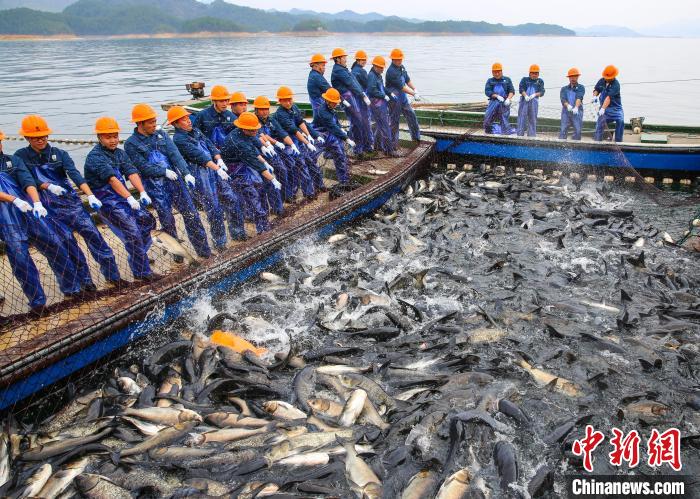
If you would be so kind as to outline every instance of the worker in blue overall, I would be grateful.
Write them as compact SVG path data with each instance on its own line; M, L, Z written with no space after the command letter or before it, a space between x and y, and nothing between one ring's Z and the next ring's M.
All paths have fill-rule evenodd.
M509 123L510 111L512 99L515 93L511 78L503 76L503 69L501 63L496 62L492 66L492 77L487 80L485 87L485 93L489 101L484 117L484 131L488 134L492 134L511 135L513 131Z
M230 179L226 169L222 167L223 163L219 149L200 130L193 127L190 118L190 113L181 106L173 106L168 111L168 123L174 126L175 130L173 141L195 178L194 198L201 204L206 214L215 248L219 251L225 250L227 239L224 217L224 208L219 198L219 191L217 178L226 184ZM236 233L245 233L244 222L239 216L238 221L239 225L236 229Z
M283 202L287 197L289 189L288 172L287 164L283 158L286 148L284 138L288 136L270 114L270 100L265 96L259 96L254 99L254 112L260 123L261 127L257 134L267 145L266 159L273 168L273 173L282 185L282 189L278 190L270 183L265 183L264 193L267 206L273 213L279 216L284 214ZM274 152L275 147L279 149L279 153L271 154L270 150Z
M145 189L149 194L164 231L177 239L177 229L172 209L174 205L182 216L188 237L199 257L206 258L212 255L205 230L188 189L195 187L196 181L176 147L166 132L158 129L155 110L146 104L136 104L132 110L132 122L136 124L133 134L125 141L125 150L142 177Z
M222 147L226 136L236 127L233 124L235 117L228 108L231 95L226 87L221 85L216 85L211 90L210 97L212 104L195 115L193 121L193 126L198 129L208 138L212 141L217 148Z
M102 204L99 213L114 233L123 243L128 256L128 261L133 277L143 281L153 281L162 277L152 272L147 253L152 243L151 232L156 226L155 217L145 208L151 204L151 200L144 188L137 170L124 150L118 147L120 127L113 117L101 117L96 120L95 129L99 143L87 154L84 170L86 181ZM138 202L127 188L125 179L128 179L139 194Z
M373 147L370 127L368 122L364 119L360 102L368 106L370 102L363 88L352 73L347 67L347 54L343 48L335 48L332 53L334 64L331 75L331 85L340 92L346 115L350 123L349 133L356 144L354 150L359 159L363 159L365 154L373 152Z
M392 149L396 150L398 147L399 133L399 126L401 115L403 115L408 125L412 140L416 141L420 141L420 130L418 121L415 112L411 106L407 96L410 95L417 101L421 101L421 97L412 81L403 64L404 55L401 49L396 48L391 51L390 58L392 63L386 71L385 84L386 89L391 99L389 102L389 110L392 135Z
M313 124L315 129L324 136L325 142L322 147L324 155L328 158L333 160L335 167L337 180L341 184L348 184L350 180L348 161L344 145L345 141L352 148L355 144L341 128L334 109L339 105L342 99L338 90L334 88L330 88L323 95L324 105L318 107L315 114Z
M390 156L395 155L393 144L388 104L391 100L385 89L382 75L386 66L386 62L382 56L377 56L373 58L372 65L367 78L366 92L371 102L369 108L374 125L373 133L374 139L374 149Z
M113 252L93 222L82 201L69 182L69 177L87 197L89 205L95 210L99 210L102 204L94 195L75 165L68 153L49 144L48 136L51 132L45 120L36 114L23 118L20 132L30 145L15 152L21 158L29 171L33 176L38 187L41 200L48 212L47 221L58 235L64 239L82 285L83 291L93 292L97 289L93 282L87 261L75 238L74 232L78 233L84 240L90 253L97 262L104 277L109 283L120 283L120 274Z
M318 150L315 145L315 138L313 134L319 135L310 129L305 120L302 113L293 101L293 92L289 87L283 86L277 90L277 97L279 105L273 116L276 121L292 140L292 145L288 147L289 153L294 159L294 166L287 171L292 198L296 197L296 194L300 186L304 197L308 200L317 199L316 189L326 190L322 175L316 161L316 154Z
M620 83L617 79L619 72L615 66L609 65L603 70L602 77L596 84L593 93L595 98L594 101L600 102L600 109L598 113L598 118L594 135L594 140L599 141L603 140L603 134L609 124L615 122L614 138L615 142L622 142L624 130L624 113L622 108Z
M316 108L324 103L322 95L331 86L323 75L324 75L327 61L322 54L313 54L309 64L311 69L307 81L307 91L313 111L315 112Z
M560 94L560 98L562 105L561 118L560 139L567 139L569 128L573 128L572 140L581 140L584 110L583 107L583 99L585 95L585 87L577 82L581 72L576 68L569 68L567 75L569 80L569 84L561 88Z
M351 72L364 92L368 99L357 99L356 101L359 107L363 123L363 130L366 130L368 144L365 148L365 155L369 158L376 157L376 151L374 151L374 139L372 131L370 111L371 101L366 92L368 81L368 74L364 68L367 62L367 56L366 52L362 50L358 50L355 55L355 60L351 67Z
M41 284L38 270L30 255L29 248L30 243L44 255L56 278L62 293L69 298L80 295L81 283L64 242L45 221L47 211L40 200L34 179L20 158L4 154L1 143L5 136L0 130L0 238L5 244L6 254L13 273L29 302L30 313L35 316L39 316L43 313L47 299Z
M261 158L256 143L256 135L261 126L257 117L253 113L245 112L234 122L237 128L233 131L227 137L221 152L224 162L230 167L231 182L242 197L253 209L253 216L258 234L271 230L266 211L262 205L261 195L263 182L270 182L276 189L280 190L282 186L272 173L272 169L268 163Z
M526 129L528 137L535 137L537 132L538 101L545 93L544 81L539 77L540 69L538 65L534 64L529 67L529 76L522 78L519 85L520 101L518 110L517 131L517 136L524 136Z

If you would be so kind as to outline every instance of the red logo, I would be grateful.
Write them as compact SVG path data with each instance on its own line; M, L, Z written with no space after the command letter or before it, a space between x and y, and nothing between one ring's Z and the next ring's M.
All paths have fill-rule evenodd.
M665 463L669 464L675 471L681 471L682 465L680 455L680 431L675 428L671 428L660 434L657 429L652 430L648 443L648 466L657 467Z
M587 425L585 430L586 436L582 439L574 441L572 447L572 452L578 456L583 456L583 460L584 468L589 472L593 472L592 459L592 453L605 438L604 433L597 431L595 431L592 425Z
M633 468L639 465L640 459L639 447L641 438L636 430L632 430L625 437L623 432L617 428L612 428L613 437L611 438L610 443L613 447L613 451L609 453L610 464L616 466L621 466L623 461L627 462L629 468Z

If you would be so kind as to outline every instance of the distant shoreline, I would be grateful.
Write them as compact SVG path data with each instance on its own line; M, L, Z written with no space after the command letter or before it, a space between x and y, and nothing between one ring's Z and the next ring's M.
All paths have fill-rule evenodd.
M516 37L531 36L552 38L557 37L564 37L569 38L576 37L576 35L548 35L544 34L516 35L505 33L493 34L471 33L444 33L422 32L329 32L299 32L290 31L286 32L213 32L179 33L135 34L113 35L77 35L69 34L47 35L20 35L0 34L0 41L64 41L87 40L134 39L154 39L201 38L238 38L258 36L272 37L283 36L315 37L354 34L398 36L482 36L490 37L501 36Z

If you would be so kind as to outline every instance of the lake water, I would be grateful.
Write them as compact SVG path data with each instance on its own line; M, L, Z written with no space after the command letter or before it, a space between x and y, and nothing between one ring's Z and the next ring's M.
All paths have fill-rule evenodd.
M56 137L91 137L95 118L107 114L117 118L126 132L130 130L130 109L136 102L145 102L158 107L164 101L188 98L183 84L192 81L205 81L208 89L216 83L226 84L230 90L243 90L249 98L263 93L272 97L280 85L290 85L300 100L308 100L305 93L309 56L316 51L329 55L334 46L342 46L352 54L362 48L372 57L377 54L387 55L392 48L401 47L406 55L405 64L419 92L430 102L459 102L484 100L483 87L493 61L500 61L516 86L532 62L539 64L548 92L541 102L541 115L560 116L559 88L568 82L564 75L570 66L577 66L582 72L581 82L587 86L587 100L604 66L613 63L619 67L626 118L645 115L647 122L700 125L700 71L689 61L700 52L700 39L663 39L429 36L347 34L319 36L272 36L190 39L120 39L20 42L0 42L2 100L0 108L0 127L9 135L16 135L22 117L29 113L40 113L48 119ZM694 78L699 81L667 83L637 83ZM20 143L8 140L6 150L13 151ZM325 75L330 79L330 64Z

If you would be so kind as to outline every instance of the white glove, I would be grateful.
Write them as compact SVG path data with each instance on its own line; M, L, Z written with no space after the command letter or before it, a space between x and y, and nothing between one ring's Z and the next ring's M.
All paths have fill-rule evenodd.
M495 97L499 102L503 103L505 99L501 96L500 95L496 95Z
M231 178L230 177L227 173L226 171L221 168L215 172L217 173L217 174L222 180L227 181Z
M46 210L41 202L37 202L33 204L33 213L36 219L37 218L42 218L46 216L47 216L47 210Z
M573 112L573 108L574 109L572 105L571 104L567 104L566 107L568 112Z
M593 104L598 104L600 99L599 95L595 95L597 96L594 96L591 102Z
M414 91L414 95L413 96L415 101L421 101L422 99L421 95L418 92Z
M144 205L144 206L148 206L152 204L152 201L150 197L147 193L147 192L144 191L140 193L140 203Z
M284 150L285 148L284 142L278 141L273 144L281 150Z
M601 108L598 113L600 117L604 116L606 111L606 109L605 108Z
M311 144L315 144L315 139L310 135L305 135L307 139Z
M53 194L59 196L66 194L66 189L60 186L53 184L48 184L47 186L47 190L51 192Z
M343 99L342 102L343 106L347 107L348 108L350 107L350 103L347 100Z
M275 150L275 149L272 144L268 144L267 146L270 154L270 156L276 156L277 154L277 152Z
M276 190L281 190L282 185L281 184L276 178L273 178L271 181L272 184Z
M264 165L267 171L272 174L274 173L274 169L269 163L265 162L264 161Z
M194 188L196 184L196 180L195 179L191 174L187 174L184 178L185 182L191 187Z
M16 197L12 202L22 213L26 213L30 211L32 207L29 203L20 198Z
M271 146L263 145L261 149L263 155L268 156L266 157L271 157L275 154L276 154L274 150ZM269 150L272 149L272 152Z
M370 100L367 95L363 95L363 99L364 103L368 106L371 104Z
M222 169L227 172L228 170L228 168L224 162L221 158L219 158L216 163L218 167Z
M354 148L356 145L356 143L352 140L348 138L346 141L349 146Z
M295 156L296 155L300 155L301 153L297 146L294 143L290 146Z
M512 99L508 98L504 100L503 103L506 106L510 106L511 104L511 100Z
M579 109L578 107L574 107L572 110L572 112L574 115L578 115L579 113Z
M126 200L131 208L131 209L136 211L140 209L140 205L138 201L132 196L129 196ZM143 196L141 196L142 201L143 200Z
M393 99L397 99L398 98L396 94L397 93L392 92L391 94L391 98Z
M390 99L389 95L385 95L384 99L386 102L390 102L391 98Z
M320 134L319 137L316 138L316 142L320 145L321 145L325 144L325 140Z
M91 207L96 210L100 209L102 207L102 203L96 196L92 195L88 196L88 202Z
M311 152L316 152L317 150L317 148L311 143L307 143L306 146Z
M173 170L167 169L165 171L165 175L169 180L174 181L178 179L178 175Z

